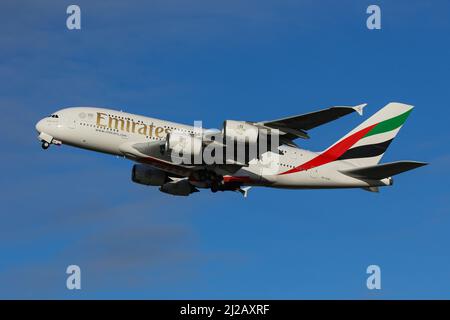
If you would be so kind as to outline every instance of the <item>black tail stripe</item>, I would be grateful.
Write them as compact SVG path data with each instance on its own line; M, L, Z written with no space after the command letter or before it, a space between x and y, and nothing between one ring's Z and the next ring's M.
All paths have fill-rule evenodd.
M340 156L337 160L341 160L359 158L364 158L378 156L384 153L392 141L394 139L392 139L381 143L361 146L357 147L347 150L344 154Z

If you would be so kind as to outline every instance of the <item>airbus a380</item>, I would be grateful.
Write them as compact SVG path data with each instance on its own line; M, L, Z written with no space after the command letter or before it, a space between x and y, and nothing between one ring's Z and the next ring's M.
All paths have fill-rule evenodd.
M199 130L195 127L109 109L89 107L73 107L62 109L39 121L36 126L43 149L47 149L50 145L67 145L90 150L125 157L136 162L132 169L132 181L143 185L158 186L160 191L174 195L187 196L201 188L210 189L214 192L230 190L240 192L246 197L249 187L258 186L293 189L348 188L362 188L376 193L379 187L392 185L394 175L426 165L423 161L401 161L379 164L383 155L413 109L410 105L392 102L388 104L324 151L314 152L299 148L294 141L299 138L309 138L307 131L346 115L356 112L361 115L365 104L352 107L337 106L306 114L274 120L256 122L226 120L222 130ZM240 150L237 145L244 146L245 155L241 157L235 152L223 152L222 161L209 162L202 158L207 148L213 156L217 150ZM268 132L269 141L278 140L277 144L268 149L261 148L262 136ZM201 158L198 162L182 161L194 158ZM270 135L276 134L276 140Z

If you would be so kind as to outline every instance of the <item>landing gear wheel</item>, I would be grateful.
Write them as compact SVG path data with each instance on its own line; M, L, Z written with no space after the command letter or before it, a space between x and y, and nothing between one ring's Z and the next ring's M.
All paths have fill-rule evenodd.
M219 190L219 186L215 183L214 182L211 186L211 190L214 194L215 193Z
M217 176L215 172L208 172L207 175L209 180L213 181L211 182L216 182L217 180Z
M44 141L43 141L41 146L43 150L44 149L45 150L49 148L50 144L48 142Z
M205 171L200 171L199 174L199 180L201 181L205 181L207 179L207 175Z

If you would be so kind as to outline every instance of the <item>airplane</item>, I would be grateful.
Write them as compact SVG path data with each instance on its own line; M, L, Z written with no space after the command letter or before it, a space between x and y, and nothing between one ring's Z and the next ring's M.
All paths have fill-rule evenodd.
M209 189L213 192L222 191L236 191L246 197L250 188L255 186L290 189L315 189L358 188L377 193L380 187L392 185L394 175L423 166L428 163L415 161L399 161L380 164L380 160L411 112L414 106L392 101L322 152L313 152L301 148L293 141L299 138L308 139L309 130L356 112L362 116L365 104L354 106L335 106L310 113L273 120L257 122L226 120L222 130L200 130L196 127L157 119L110 109L93 107L68 107L55 112L37 122L36 126L43 149L47 149L50 145L66 145L123 157L135 162L131 171L131 181L148 186L156 186L164 193L180 196L187 196L202 189ZM207 162L202 155L208 147L222 156L222 161ZM258 143L263 140L264 133L270 142L276 141L275 147L263 148ZM244 150L244 156L240 156L233 150ZM251 146L256 146L257 152L250 154ZM196 162L181 160L191 160L195 157L201 160ZM232 152L220 152L229 148Z

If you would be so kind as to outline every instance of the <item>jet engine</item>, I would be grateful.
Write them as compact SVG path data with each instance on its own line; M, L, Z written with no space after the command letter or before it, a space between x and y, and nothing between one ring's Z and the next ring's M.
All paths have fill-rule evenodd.
M135 164L132 169L132 175L131 180L136 183L145 185L158 186L162 185L166 182L167 178L166 173L162 171L143 164Z
M189 164L193 164L195 159L202 159L202 139L191 135L179 132L172 132L167 134L166 141L165 149L170 155L172 161L182 163Z
M194 192L198 192L198 191L195 187L191 185L187 179L186 179L181 180L168 182L164 184L160 187L160 191L166 193L173 195L182 196L187 196L192 193Z

